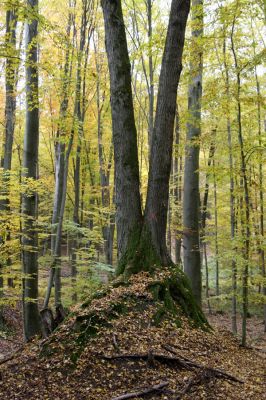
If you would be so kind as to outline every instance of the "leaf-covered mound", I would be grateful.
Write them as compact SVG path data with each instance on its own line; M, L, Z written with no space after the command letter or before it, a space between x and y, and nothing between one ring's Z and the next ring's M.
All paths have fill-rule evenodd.
M87 303L75 308L65 322L47 340L27 344L24 349L8 362L1 366L0 398L4 400L23 399L65 399L108 400L119 398L162 399L263 399L265 395L263 378L264 360L257 352L240 348L235 338L227 332L204 330L195 326L195 315L189 315L190 311L178 301L174 302L168 292L172 274L164 272L153 277L143 273L131 277L129 284L120 284L116 287L108 287L89 299ZM138 397L132 397L134 392Z

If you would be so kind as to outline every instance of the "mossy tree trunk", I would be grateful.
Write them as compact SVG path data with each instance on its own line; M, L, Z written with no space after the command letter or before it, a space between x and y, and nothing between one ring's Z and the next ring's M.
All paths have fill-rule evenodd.
M125 29L121 4L120 0L111 1L103 0L101 1L105 22L106 46L110 75L112 117L115 167L116 205L116 215L119 261L117 273L127 276L140 271L150 271L157 267L173 265L167 250L166 243L167 209L169 196L169 188L173 143L173 136L177 91L182 65L182 56L186 24L190 6L190 0L172 0L168 28L160 75L157 106L151 145L148 188L146 205L144 214L142 216L139 186L140 186L137 144L137 137L132 97L130 66Z

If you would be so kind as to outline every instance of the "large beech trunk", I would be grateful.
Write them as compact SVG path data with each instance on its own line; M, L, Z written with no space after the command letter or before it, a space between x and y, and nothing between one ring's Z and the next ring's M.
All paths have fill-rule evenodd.
M187 141L185 162L184 181L183 215L184 235L183 239L184 251L184 270L191 282L194 294L199 304L201 301L201 260L199 238L199 212L200 205L199 182L199 176L198 172L199 166L199 151L200 153L199 139L201 131L201 108L202 86L202 45L199 39L201 38L203 30L203 15L202 0L193 0L192 5L192 30L191 73L191 81L189 85L188 96L188 104L189 120L187 126Z
M118 245L120 260L117 273L123 273L127 275L143 270L151 270L157 266L167 266L172 264L166 245L167 210L169 195L169 183L171 168L173 141L173 134L176 105L177 90L182 66L182 56L186 24L190 6L190 1L174 0L172 1L167 34L161 70L156 113L151 145L149 174L147 198L144 216L142 216L139 186L139 173L137 149L137 138L132 98L130 68L121 4L119 0L114 1L102 0L102 5L105 23L106 43L110 74L114 151L115 161L116 209Z
M32 190L23 195L22 209L24 218L23 235L23 297L24 333L26 340L41 332L40 316L38 309L38 236L36 222L37 222L38 202L37 192ZM38 91L37 47L38 19L33 19L27 23L25 48L27 53L26 66L26 121L24 141L23 166L25 170L24 176L29 179L38 180L38 156L39 134L39 114ZM31 14L33 9L35 13L38 6L38 0L27 0L27 6Z

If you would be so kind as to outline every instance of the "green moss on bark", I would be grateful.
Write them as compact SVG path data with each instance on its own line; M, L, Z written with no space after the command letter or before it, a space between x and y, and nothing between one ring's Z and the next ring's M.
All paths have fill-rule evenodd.
M151 234L148 229L145 225L142 230L138 227L134 228L130 235L128 242L128 247L125 253L122 257L118 265L116 273L116 276L123 275L126 280L132 275L144 271L152 273L161 265L160 259L157 253L152 244Z
M177 318L177 326L181 323L178 317L181 308L183 314L187 316L193 326L202 328L208 330L210 327L200 307L194 299L189 281L185 274L177 267L172 267L169 273L160 280L155 281L149 285L149 289L153 295L154 301L160 303L160 305L154 317L155 323L162 320L162 319L170 314L173 318Z

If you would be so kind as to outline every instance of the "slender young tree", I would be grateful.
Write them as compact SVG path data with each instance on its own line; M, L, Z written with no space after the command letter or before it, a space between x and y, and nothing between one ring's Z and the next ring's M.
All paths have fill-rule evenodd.
M73 142L72 133L71 134L68 145L66 150L66 129L65 122L69 100L69 87L70 77L72 69L71 62L70 46L67 43L63 76L62 93L59 115L59 123L56 134L55 149L55 189L53 205L52 226L51 247L51 251L53 259L49 275L47 290L44 303L44 308L48 307L50 297L55 275L57 269L57 289L56 304L60 304L60 281L58 277L59 271L59 266L61 254L61 249L62 229L65 201L68 171L69 158ZM72 0L69 0L69 8L68 21L66 31L66 36L70 37L71 33L71 29L74 30L74 14ZM73 37L75 36L73 32Z
M38 0L27 0L28 20L26 27L25 41L26 57L26 121L24 139L23 160L24 178L36 181L38 178L38 156L39 134L39 112L38 89L38 68L37 64L38 60L37 42L38 34ZM24 334L27 341L35 335L40 333L41 329L40 319L38 307L38 230L37 226L38 208L38 197L36 191L29 189L29 191L23 194L22 207L24 220L23 229L23 308Z
M224 37L223 42L223 65L225 78L226 96L226 116L227 138L228 148L230 183L230 232L231 240L234 244L236 233L236 214L235 189L234 172L233 153L232 134L230 112L230 89L229 70L227 60L226 35L226 31L227 30L223 29L223 33ZM232 268L232 318L231 316L232 324L232 331L235 335L237 332L237 299L236 295L237 287L237 267L234 255L231 262Z
M201 125L201 109L202 87L202 73L203 69L202 60L203 11L203 0L192 0L192 33L190 71L190 80L188 94L188 106L189 120L187 126L187 140L185 161L184 180L183 213L184 237L183 236L184 256L184 270L190 279L193 292L199 304L201 303L201 261L199 239L199 208L200 204L199 183L199 160Z
M8 55L5 68L5 133L1 161L1 168L3 168L2 186L1 190L0 211L8 213L9 209L10 177L12 158L12 153L14 136L15 124L16 101L17 72L19 61L16 49L16 38L17 16L16 7L8 4L6 14L6 27L5 44ZM0 244L6 242L10 239L10 231L4 237L0 237ZM0 277L0 296L3 288L3 279L1 274ZM10 258L8 253L5 263L10 265ZM12 279L8 279L9 284L12 286Z
M242 345L246 346L246 337L248 306L248 289L249 267L250 245L250 238L251 234L250 229L250 197L247 170L242 124L242 106L240 97L242 88L241 83L241 69L240 71L234 37L235 30L236 14L239 5L237 1L232 26L230 38L231 42L231 47L233 55L236 78L236 87L237 118L238 140L240 149L241 181L241 186L243 191L244 203L243 201L244 208L240 210L242 230L243 232L244 249L243 253L244 257L244 264L242 278L242 308L243 312L242 319Z

